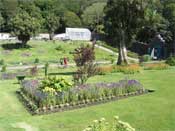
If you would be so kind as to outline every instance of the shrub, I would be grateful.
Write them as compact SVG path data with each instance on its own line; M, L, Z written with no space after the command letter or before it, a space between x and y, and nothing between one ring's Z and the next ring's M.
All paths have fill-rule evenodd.
M77 70L76 72L73 76L73 80L75 85L77 85L84 84L88 79L96 74L96 65L94 63L95 57L94 44L92 47L89 45L85 46L82 46L76 49L75 48L74 56L74 60L78 69Z
M57 92L61 92L69 90L70 87L72 87L72 84L68 82L63 78L53 77L48 77L47 79L46 77L44 81L43 79L41 86L39 87L42 91L45 90L49 89L51 90L55 90ZM50 89L51 87L53 89Z
M167 64L171 66L175 66L175 57L171 57L173 56L169 57L166 61L166 65Z
M135 131L135 129L129 124L118 119L120 118L117 116L114 117L114 122L109 122L105 120L107 119L103 118L99 119L101 120L94 120L92 125L89 126L85 129L82 131Z
M35 64L39 63L39 59L37 57L34 61Z
M60 45L54 49L58 50L56 51L64 51L63 47Z
M4 65L5 63L3 59L0 60L0 65Z
M7 68L6 70L7 66L5 65L3 65L1 71L2 72L6 72Z
M44 67L45 75L46 77L48 74L49 63L47 62Z
M145 70L164 70L169 68L169 65L162 63L155 63L151 64L145 64L144 67Z

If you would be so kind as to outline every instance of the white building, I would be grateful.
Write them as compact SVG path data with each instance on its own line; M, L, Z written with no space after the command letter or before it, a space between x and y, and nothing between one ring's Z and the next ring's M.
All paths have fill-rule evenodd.
M0 40L12 40L16 39L16 37L12 37L10 33L0 33Z
M87 41L91 40L91 31L89 29L83 28L66 28L66 37L70 39L71 40L83 40Z

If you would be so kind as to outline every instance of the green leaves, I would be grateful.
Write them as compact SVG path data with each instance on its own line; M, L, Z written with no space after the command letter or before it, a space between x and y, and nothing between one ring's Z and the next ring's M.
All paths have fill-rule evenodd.
M12 17L10 24L12 29L12 34L17 36L19 40L23 40L22 41L25 45L26 43L30 38L31 36L35 36L39 31L41 24L40 26L40 21L36 18L29 15L26 11L22 10L20 10L16 15L13 19Z
M42 83L40 87L40 90L44 91L46 88L51 88L55 90L55 91L60 93L64 91L66 91L72 87L72 84L68 82L63 78L51 77L47 78L46 79L42 81Z

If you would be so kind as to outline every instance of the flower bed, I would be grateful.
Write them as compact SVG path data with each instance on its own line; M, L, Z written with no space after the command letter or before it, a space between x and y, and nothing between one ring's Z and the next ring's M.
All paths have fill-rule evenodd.
M144 67L145 70L165 70L169 68L169 65L162 63L155 63L151 64L145 64Z
M107 73L118 72L120 72L126 74L132 74L139 73L141 71L141 67L137 64L129 64L131 65L121 66L112 66L114 65L108 66L104 66L98 67L98 73L101 75L103 75Z
M129 96L133 96L143 94L148 92L148 91L144 89L142 85L136 80L127 80L127 79L112 83L104 83L88 84L75 87L71 87L69 83L68 83L63 79L50 78L52 81L46 80L42 81L41 85L38 80L23 81L21 85L22 89L18 91L19 97L28 108L31 113L34 114L41 114L46 113L63 111L67 110L80 108L84 107L98 104L116 100L129 97ZM53 82L53 79L55 81L57 82Z

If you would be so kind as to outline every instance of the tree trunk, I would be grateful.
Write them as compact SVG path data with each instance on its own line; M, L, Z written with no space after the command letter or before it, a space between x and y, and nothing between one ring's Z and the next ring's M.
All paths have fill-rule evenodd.
M173 52L173 56L175 56L175 35L174 38L173 45L174 49L173 47L174 51Z
M118 60L117 64L120 65L127 65L128 64L127 55L127 51L125 41L125 34L123 30L121 33L121 38L119 46L118 45L119 51Z
M49 39L52 40L53 40L54 35L53 31L52 33L49 33Z

